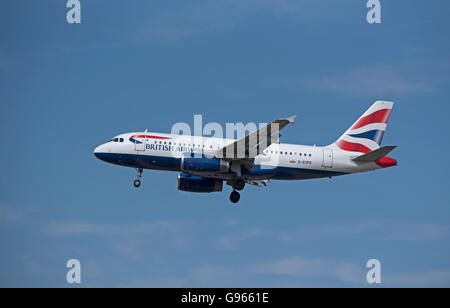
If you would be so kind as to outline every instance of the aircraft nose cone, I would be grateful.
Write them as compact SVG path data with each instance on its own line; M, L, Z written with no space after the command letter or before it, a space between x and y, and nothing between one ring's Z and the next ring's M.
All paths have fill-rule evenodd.
M102 159L104 153L106 152L105 145L104 146L103 144L98 146L94 149L93 153L97 158Z
M102 146L98 146L94 149L93 153L97 158L98 156L98 155L100 152L100 147Z

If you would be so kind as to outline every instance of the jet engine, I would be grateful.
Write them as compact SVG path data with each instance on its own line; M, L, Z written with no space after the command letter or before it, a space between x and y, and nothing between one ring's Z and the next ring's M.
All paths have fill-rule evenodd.
M184 171L189 171L212 172L225 172L229 170L230 166L229 162L215 157L206 157L204 154L199 157L195 157L194 153L184 153L181 158L181 169Z
M218 192L222 191L223 185L223 180L219 179L207 178L199 176L192 175L184 173L178 173L178 190L192 192L205 193L214 192Z

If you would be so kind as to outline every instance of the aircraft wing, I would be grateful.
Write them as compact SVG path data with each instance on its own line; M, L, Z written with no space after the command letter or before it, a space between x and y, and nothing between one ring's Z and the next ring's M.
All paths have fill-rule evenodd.
M282 129L290 123L294 123L295 115L290 117L276 120L268 125L218 150L214 154L216 157L231 161L246 161L251 160L260 154L273 143L277 143L280 136L280 130Z

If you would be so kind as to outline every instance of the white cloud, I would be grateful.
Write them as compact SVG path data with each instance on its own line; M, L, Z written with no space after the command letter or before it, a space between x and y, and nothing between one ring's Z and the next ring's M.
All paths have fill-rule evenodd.
M298 256L291 256L293 257L282 258L274 260L257 262L249 264L237 266L229 265L214 265L210 264L197 266L187 273L186 278L186 284L215 285L218 283L222 285L230 284L236 287L236 280L240 283L245 283L244 278L263 275L278 276L281 280L291 278L303 278L307 281L313 278L324 278L348 283L361 284L365 282L366 274L363 267L364 265L336 261L320 258L306 258Z
M280 232L279 239L283 242L294 242L305 241L318 240L332 237L347 236L360 236L361 234L365 234L378 228L380 225L376 223L372 222L364 222L364 223L341 225L328 225L306 226L297 230L284 231Z
M178 249L184 249L190 247L192 244L190 231L195 230L194 226L190 222L174 220L175 221L156 221L144 222L133 224L117 225L101 224L81 222L67 222L51 223L45 228L45 232L55 236L67 237L88 235L93 236L97 236L106 239L113 249L122 254L128 257L137 258L141 256L141 252L155 243L164 239L165 244L170 245Z
M386 238L392 240L420 241L433 241L450 240L450 225L440 224L407 224L405 225L394 225L390 226L389 230L386 235Z
M79 222L66 222L62 223L56 223L48 225L48 232L59 236L69 236L85 234L96 234L103 233L106 229L106 227L101 225L89 223Z
M450 270L435 270L433 271L427 271L419 273L409 273L389 275L382 276L382 282L388 286L409 287L415 287L438 286L450 286Z
M279 232L279 237L280 241L288 243L307 241L313 241L325 239L345 237L359 238L373 236L382 239L390 240L423 241L441 241L450 239L450 225L444 224L400 224L371 222L342 225L330 225L308 226L295 230L285 231Z
M189 274L189 278L195 282L200 284L205 285L212 283L217 283L217 281L221 281L228 280L234 277L237 273L235 268L225 266L213 265L202 265L194 268Z
M318 258L305 258L298 256L294 256L292 257L280 259L259 264L253 267L256 272L266 274L289 276L308 277L326 277L344 282L363 283L365 278L365 274L361 265L353 263L338 262L333 260Z
M248 20L253 15L263 12L270 12L277 15L294 14L304 14L304 7L307 1L289 0L220 0L216 1L202 1L187 7L181 7L168 13L159 15L151 21L150 25L144 28L146 29L143 35L147 41L149 37L170 41L175 41L195 35L214 32L215 31L225 31L230 30Z
M329 262L323 259L307 259L296 256L294 257L286 258L273 261L265 262L261 264L255 266L255 270L260 273L280 275L297 276L322 276L328 274L329 266Z
M363 283L365 280L366 274L360 265L349 263L341 263L343 264L339 264L335 267L334 272L338 280L345 282L350 282L358 284Z
M28 209L24 209L5 205L0 205L0 221L3 220L17 222L21 222L26 221L27 217L32 214L36 212L36 211Z
M428 93L434 90L436 85L434 81L423 74L412 73L417 69L406 66L384 65L376 66L362 66L343 73L306 80L300 83L303 86L320 90L347 93L357 95L378 95L401 94Z
M367 285L366 278L367 270L364 264L341 262L328 259L314 258L310 259L297 256L266 262L255 266L256 272L268 274L287 276L310 277L322 277L334 279L344 282L348 282L363 286ZM386 286L411 287L441 286L450 285L450 270L437 270L415 273L385 274L382 270L382 283Z
M190 271L184 276L184 285L225 285L229 284L235 286L237 280L240 283L246 283L239 277L250 277L254 275L267 275L278 276L283 281L289 281L290 278L300 278L309 285L308 281L318 278L329 280L331 285L339 282L348 283L357 287L367 287L372 286L366 281L367 269L364 262L359 263L320 258L307 258L300 256L289 257L266 261L258 262L241 266L210 264L197 266ZM435 270L416 273L400 273L388 274L382 271L382 286L409 287L444 286L450 285L450 270ZM276 281L275 276L271 280ZM294 284L298 285L298 281Z
M271 232L258 228L253 228L242 231L238 234L232 235L222 236L217 239L217 244L223 248L232 249L237 247L235 246L242 242L249 240L254 239L261 236L267 235Z

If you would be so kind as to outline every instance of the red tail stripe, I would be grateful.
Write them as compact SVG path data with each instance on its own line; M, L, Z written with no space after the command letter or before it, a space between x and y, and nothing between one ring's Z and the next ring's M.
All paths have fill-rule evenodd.
M344 140L340 140L336 142L336 145L343 150L347 151L356 152L366 153L371 152L371 149L361 144L357 143L348 142Z
M377 111L360 119L352 128L352 129L356 129L364 126L368 124L377 123L386 123L388 122L391 111L391 109L381 109Z

